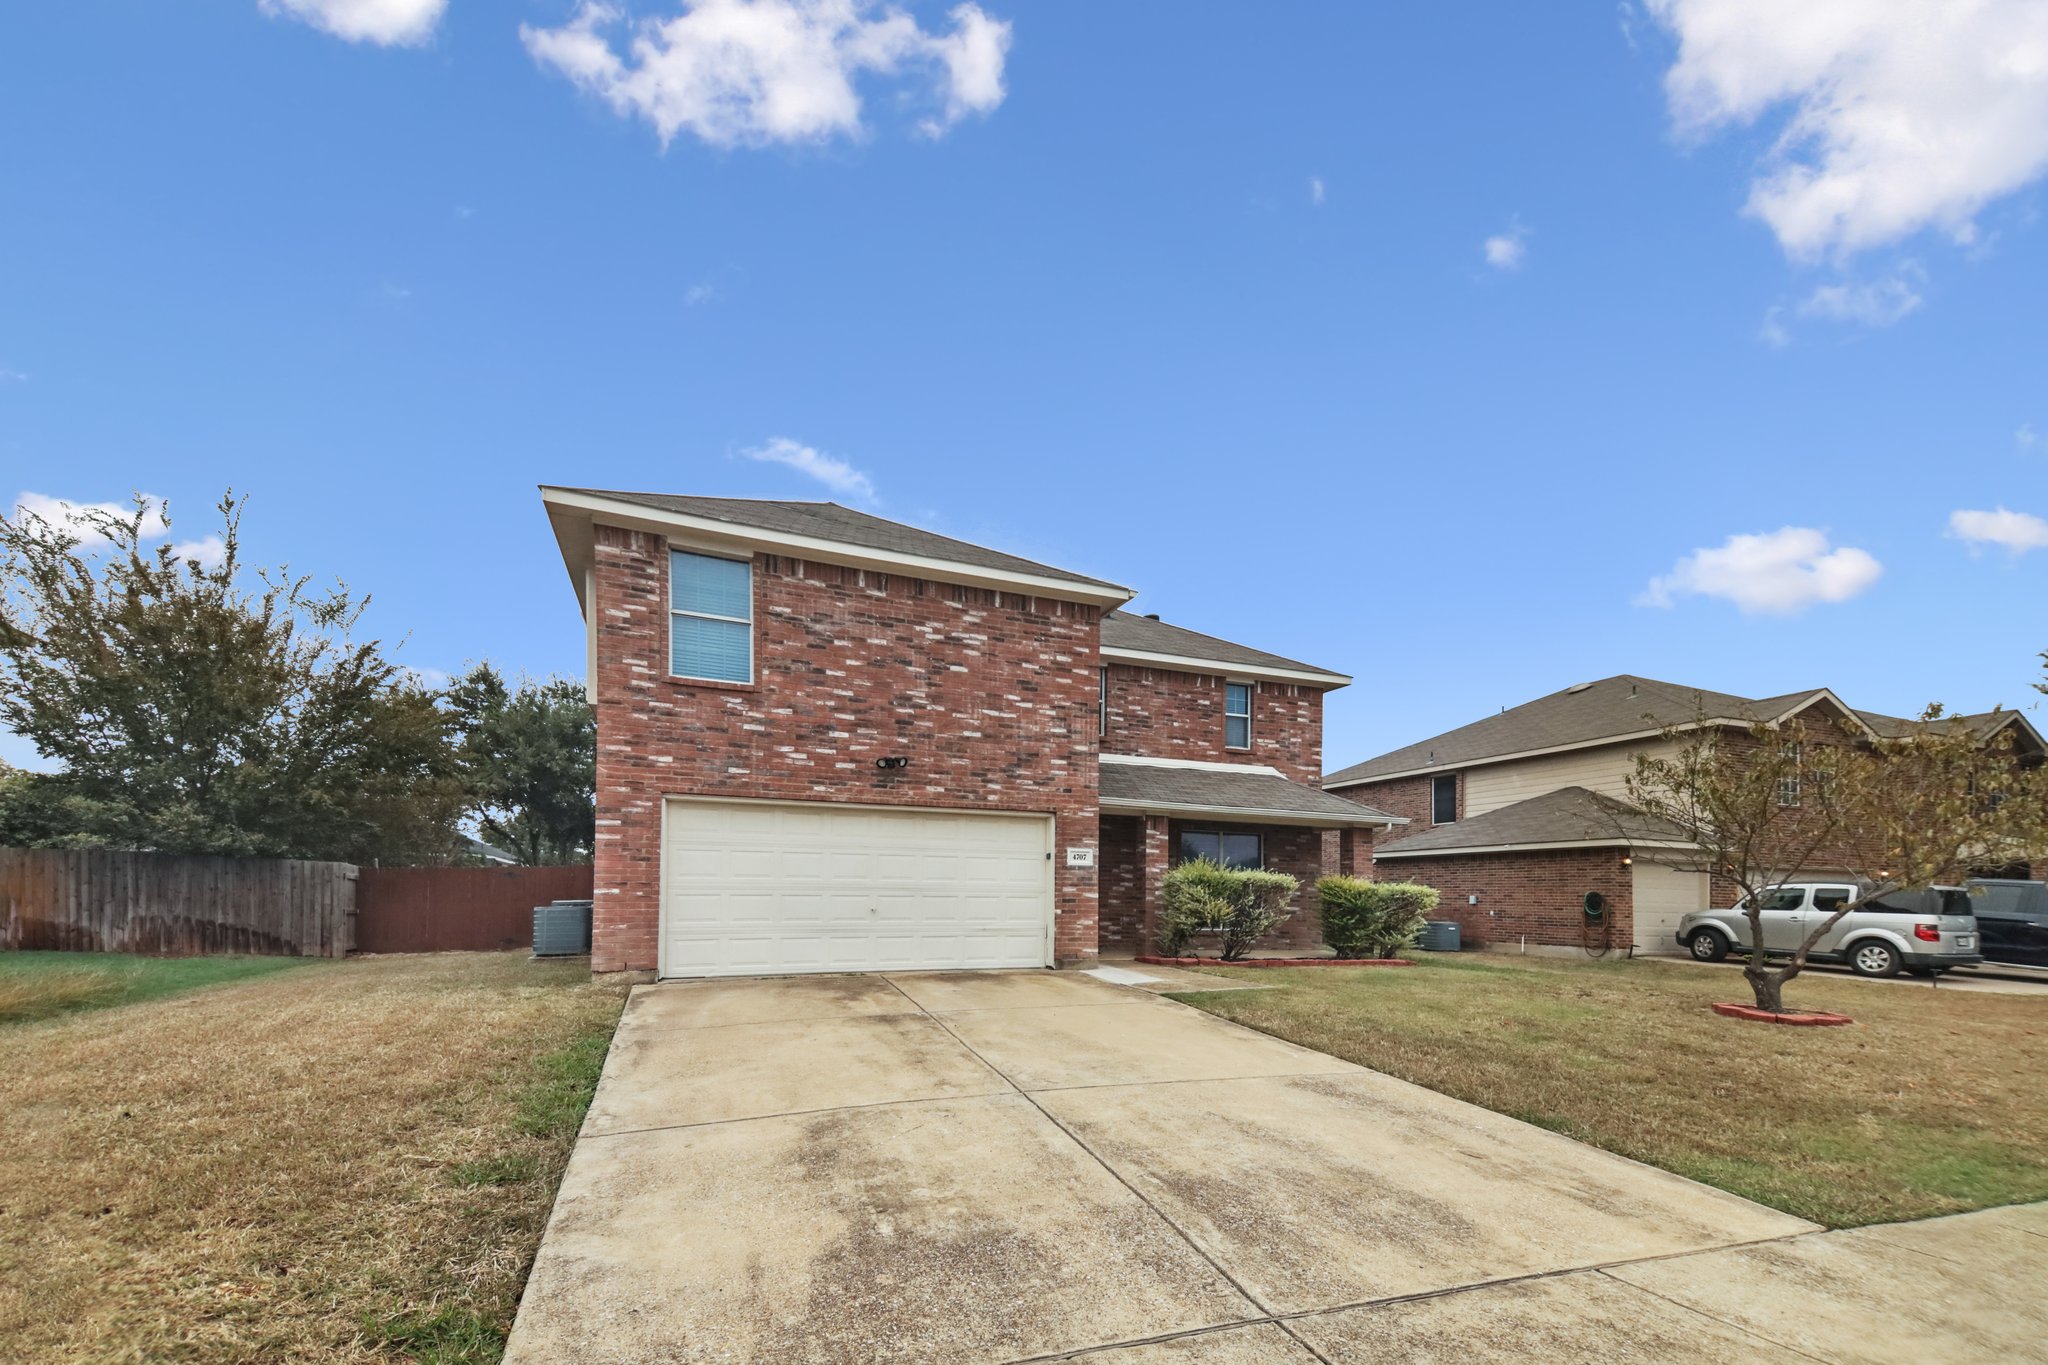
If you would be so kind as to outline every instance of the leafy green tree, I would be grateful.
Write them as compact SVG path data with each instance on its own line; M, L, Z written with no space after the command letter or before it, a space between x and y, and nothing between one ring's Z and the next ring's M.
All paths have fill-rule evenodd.
M107 846L193 853L395 862L443 861L459 847L458 823L465 799L449 718L433 694L387 657L379 642L351 638L368 601L339 584L323 590L286 570L244 570L238 541L242 501L229 494L220 501L221 532L201 554L147 544L170 519L139 494L129 514L81 508L57 522L23 509L0 523L0 720L61 768L59 772L9 775L0 785L0 833L33 844Z
M486 839L528 866L589 862L595 835L596 726L581 683L563 679L523 680L512 690L488 662L478 664L450 685L445 696L462 734L460 749L474 814Z

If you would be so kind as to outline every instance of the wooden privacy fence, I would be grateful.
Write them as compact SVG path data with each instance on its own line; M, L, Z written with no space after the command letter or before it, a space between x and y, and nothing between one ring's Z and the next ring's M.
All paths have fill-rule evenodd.
M590 898L594 882L591 865L572 866L465 868L458 867L362 868L357 889L356 949L363 952L416 952L508 949L532 944L532 908L559 899Z
M351 950L357 869L344 863L181 855L96 849L59 850L0 848L0 948L124 952L172 956L214 953L339 957Z

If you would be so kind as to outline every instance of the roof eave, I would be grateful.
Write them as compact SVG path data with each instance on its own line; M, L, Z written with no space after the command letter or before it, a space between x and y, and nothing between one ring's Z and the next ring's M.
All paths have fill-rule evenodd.
M1098 802L1102 811L1114 813L1157 814L1178 817L1190 817L1242 823L1328 829L1355 827L1386 828L1409 822L1405 819L1361 808L1356 816L1330 812L1307 812L1267 808L1222 806L1209 803L1182 803L1131 798L1102 797Z
M1106 661L1115 661L1186 672L1197 672L1225 676L1300 683L1332 690L1349 685L1354 680L1349 676L1311 669L1300 669L1211 658L1129 649L1104 645L1100 656Z
M594 522L674 537L710 548L753 551L760 550L943 581L1067 600L1111 608L1134 599L1135 590L1054 576L988 568L945 559L887 551L824 538L752 527L600 496L559 486L541 485L542 495L581 595L581 571L560 528L563 520L580 520L586 527Z

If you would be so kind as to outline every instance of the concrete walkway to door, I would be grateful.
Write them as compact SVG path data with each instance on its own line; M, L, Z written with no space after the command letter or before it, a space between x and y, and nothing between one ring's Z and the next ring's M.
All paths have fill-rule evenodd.
M1639 1361L1749 1360L1785 1345L1828 1359L1939 1359L1942 1252L1901 1249L1879 1233L1817 1234L1810 1224L1142 992L1063 972L1001 972L781 978L656 985L634 991L557 1201L505 1358L512 1362L1019 1362L1077 1358L1103 1365L1252 1365L1265 1362L1623 1358ZM1849 1289L1872 1250L1910 1264L1871 1274L1870 1285L1910 1278L1855 1350L1833 1351L1784 1306L1823 1283ZM2014 1335L1956 1336L1978 1354L2014 1358L2048 1338L2039 1308L2023 1308ZM2015 1264L2044 1226L2036 1219L1998 1246ZM1976 1296L1948 1303L1991 1312L1980 1275L1958 1273ZM1733 1283L1750 1317L1733 1312L1719 1288ZM1866 1243L1838 1254L1830 1238Z

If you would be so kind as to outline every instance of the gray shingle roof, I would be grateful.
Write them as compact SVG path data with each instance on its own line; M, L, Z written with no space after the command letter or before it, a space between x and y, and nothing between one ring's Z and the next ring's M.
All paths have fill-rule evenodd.
M1394 822L1394 817L1262 769L1248 766L1242 772L1117 762L1106 755L1099 768L1102 803L1208 812L1233 812L1251 823L1289 823L1293 816L1301 823L1382 825Z
M553 486L560 491L614 500L653 509L724 522L735 526L806 536L886 552L919 556L991 570L1054 578L1097 587L1119 589L1123 586L878 517L830 502L721 498Z
M1345 676L1332 670L1245 646L1130 612L1112 610L1102 621L1102 643L1104 647L1206 659L1258 668L1274 668Z
M1377 849L1375 857L1400 854L1445 853L1507 845L1607 842L1619 845L1635 840L1673 841L1681 836L1673 827L1654 822L1626 804L1579 787L1567 787L1452 824L1440 825L1388 841Z
M1325 786L1337 786L1413 770L1447 768L1491 758L1650 731L1696 719L1703 710L1710 717L1752 722L1775 718L1820 690L1816 689L1767 699L1750 699L1629 675L1619 675L1592 683L1578 685L1330 774Z

